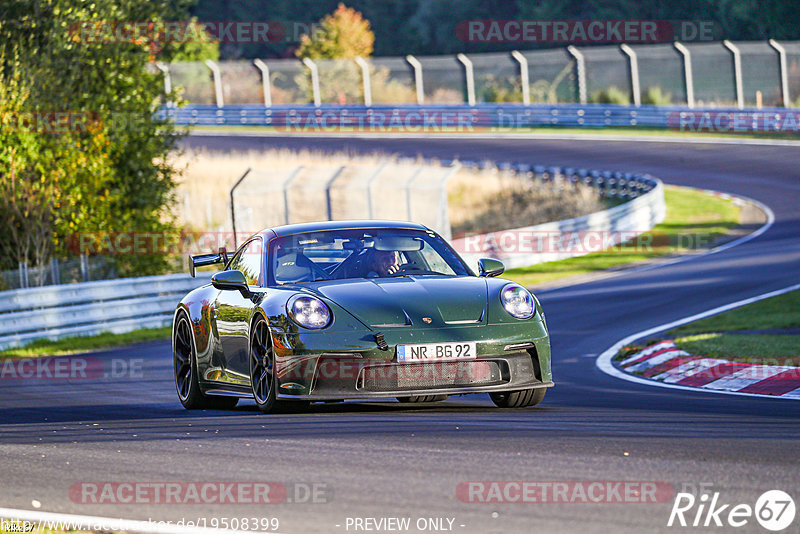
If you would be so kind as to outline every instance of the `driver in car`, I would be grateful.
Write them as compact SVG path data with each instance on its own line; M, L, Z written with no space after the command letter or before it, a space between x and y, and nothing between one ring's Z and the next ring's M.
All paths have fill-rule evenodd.
M370 269L366 276L369 278L392 275L398 272L401 264L398 251L382 251L372 250L370 259L366 266Z

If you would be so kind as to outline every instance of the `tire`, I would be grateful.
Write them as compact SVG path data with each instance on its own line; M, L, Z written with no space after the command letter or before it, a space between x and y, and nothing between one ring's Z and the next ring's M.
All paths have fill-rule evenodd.
M173 348L174 374L176 389L179 399L184 408L188 410L203 409L233 409L239 401L236 397L215 397L206 395L201 391L198 380L198 373L194 340L192 334L192 329L188 318L184 312L180 312L176 321L173 334Z
M534 406L540 403L545 398L546 388L538 388L534 389L522 390L494 393L490 393L490 396L495 405L502 408L520 408Z
M308 407L309 401L278 401L276 396L277 384L277 379L274 372L274 353L268 326L265 320L259 318L253 325L251 332L249 353L251 390L255 401L261 413L290 413L300 411Z
M397 398L400 403L417 403L438 402L446 400L450 396L446 395L422 395L424 396L419 396L399 397Z

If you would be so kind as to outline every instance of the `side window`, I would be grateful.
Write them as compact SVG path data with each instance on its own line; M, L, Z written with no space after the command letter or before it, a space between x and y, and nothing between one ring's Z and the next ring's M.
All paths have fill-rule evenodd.
M262 248L262 241L259 237L251 241L242 249L237 254L232 260L229 268L232 270L241 270L247 280L249 285L262 286L261 272Z

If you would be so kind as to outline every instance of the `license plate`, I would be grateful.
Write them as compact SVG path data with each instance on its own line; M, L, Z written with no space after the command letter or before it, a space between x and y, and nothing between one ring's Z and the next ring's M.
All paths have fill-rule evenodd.
M397 345L397 362L425 361L447 359L473 359L477 357L477 348L475 342L449 342L445 343L438 343L407 345Z

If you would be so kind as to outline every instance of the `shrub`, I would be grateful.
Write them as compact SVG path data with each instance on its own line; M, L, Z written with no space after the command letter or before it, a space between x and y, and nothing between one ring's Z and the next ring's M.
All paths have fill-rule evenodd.
M642 97L642 104L648 105L663 106L671 105L673 103L672 98L672 94L668 92L663 92L661 88L657 86L648 88L647 92Z
M589 102L593 103L608 104L613 104L630 105L630 97L627 92L623 91L615 86L612 86L605 89L596 91L590 95Z

